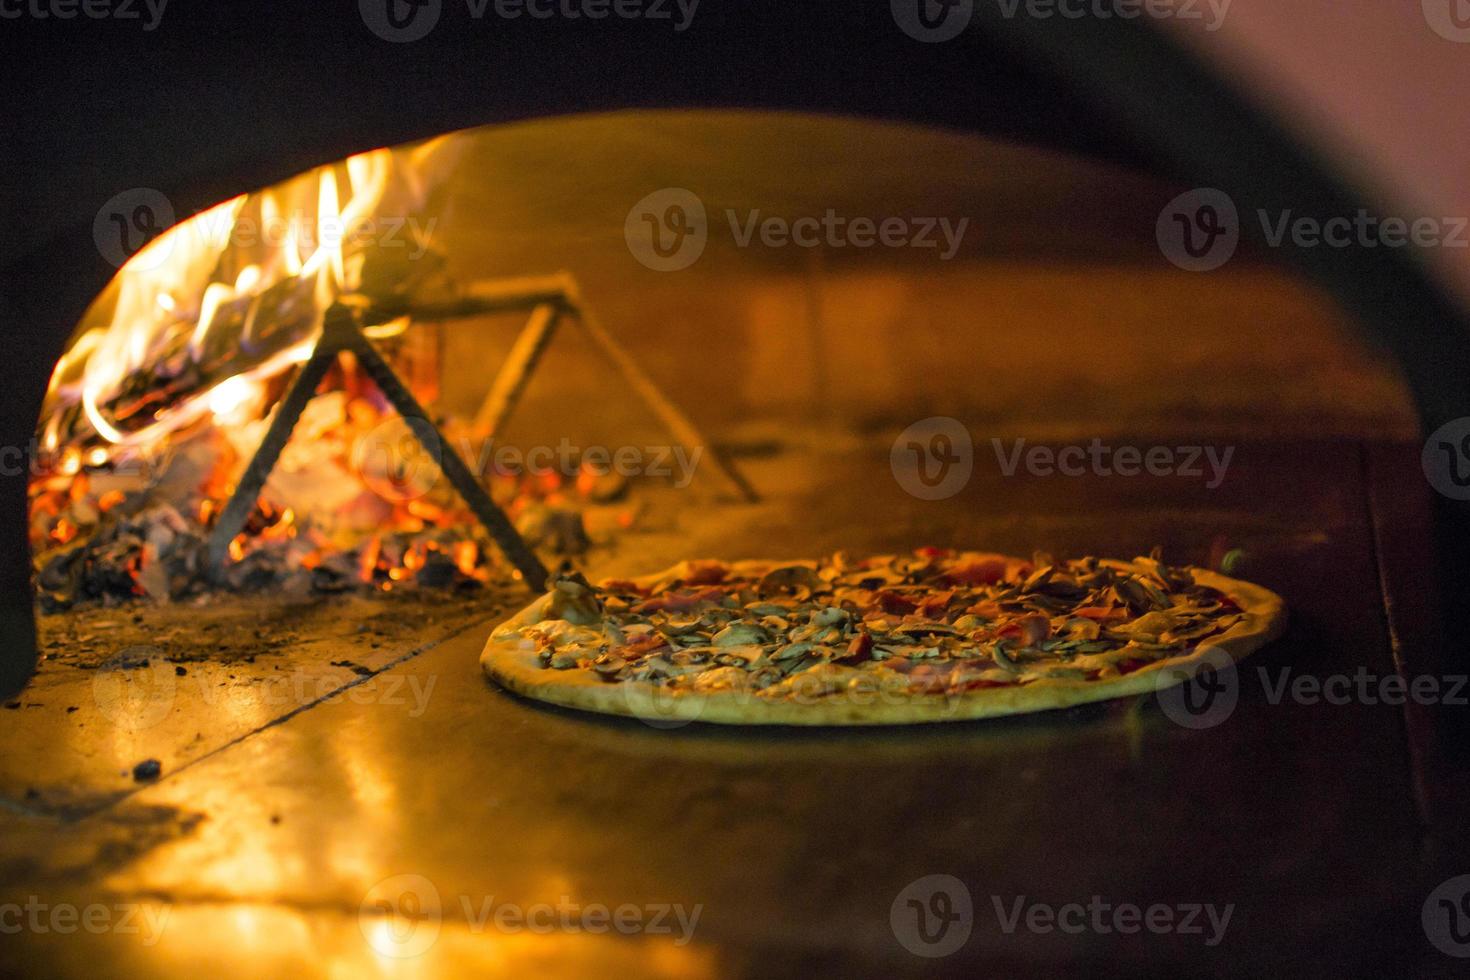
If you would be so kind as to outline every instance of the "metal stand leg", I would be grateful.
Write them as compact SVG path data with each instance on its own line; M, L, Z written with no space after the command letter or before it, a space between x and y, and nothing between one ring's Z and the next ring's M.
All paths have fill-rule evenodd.
M354 326L344 338L344 347L352 352L375 383L402 417L422 419L430 426L439 443L439 462L441 470L488 532L499 548L533 590L544 591L548 572L505 514L494 502L424 410L368 340ZM424 446L433 455L435 447Z
M281 403L266 434L211 533L206 551L210 570L216 577L223 570L230 542L243 530L266 482L299 417L336 356L343 350L351 351L374 382L402 417L421 419L430 426L440 445L423 447L438 459L441 470L526 583L535 591L544 591L548 571L453 449L416 400L357 327L351 310L339 305L328 310L321 339Z
M629 385L651 411L662 421L676 441L688 448L703 446L712 464L729 485L748 503L758 502L759 496L737 468L708 442L694 424L643 371L631 354L605 329L588 306L582 302L574 283L569 283L569 298L578 321L587 335L616 369L622 373Z
M541 356L555 332L559 314L571 315L594 345L677 441L688 448L703 447L716 470L743 500L756 503L760 497L741 472L703 436L699 429L641 368L635 359L605 328L584 299L572 274L564 272L549 276L476 283L451 302L393 311L428 320L445 319L532 309L533 315L516 341L511 355L497 374L491 391L476 416L476 432L493 436L503 430Z
M336 349L324 349L320 344L311 357L302 367L279 406L265 435L212 530L207 545L208 574L217 579L223 570L230 543L243 529L255 507L262 490L300 416L337 354Z
M475 417L473 431L481 438L495 438L500 434L519 400L542 354L549 344L557 326L560 313L558 306L543 304L534 308L530 319L517 338L509 356L497 374L492 385Z

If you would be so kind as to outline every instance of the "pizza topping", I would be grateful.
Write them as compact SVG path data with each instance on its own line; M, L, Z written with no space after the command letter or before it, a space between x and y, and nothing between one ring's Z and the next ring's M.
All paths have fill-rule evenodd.
M603 607L595 590L580 576L556 579L548 593L547 610L549 616L580 625L585 625L600 622L603 612Z
M932 694L1048 682L1075 682L1118 677L1191 651L1202 641L1227 631L1244 617L1240 607L1221 591L1195 583L1189 570L1171 568L1154 555L1128 564L1086 558L1060 562L1041 554L1029 561L993 555L922 548L912 556L878 556L855 562L840 553L822 562L784 564L752 577L720 562L685 562L649 589L627 581L608 581L596 589L577 576L557 579L547 597L544 621L523 629L547 670L586 669L607 682L640 681L692 692L749 691L765 699L826 697L838 692L895 686L906 694Z
M711 639L713 646L737 646L753 644L762 644L770 642L772 638L769 632L761 626L738 622L734 622L715 633Z

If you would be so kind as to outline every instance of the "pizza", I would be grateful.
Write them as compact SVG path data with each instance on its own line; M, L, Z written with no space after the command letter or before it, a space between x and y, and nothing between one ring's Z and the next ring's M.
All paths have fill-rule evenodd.
M1186 679L1207 659L1232 664L1280 635L1285 623L1284 601L1264 588L1205 570L1165 565L1158 553L1126 562L1087 557L1063 561L927 548L908 555L884 555L855 560L841 553L819 561L685 561L659 574L592 584L578 574L557 577L544 595L493 631L480 660L487 675L512 692L558 705L661 722L812 725L906 724L981 718L1046 710L1163 689Z

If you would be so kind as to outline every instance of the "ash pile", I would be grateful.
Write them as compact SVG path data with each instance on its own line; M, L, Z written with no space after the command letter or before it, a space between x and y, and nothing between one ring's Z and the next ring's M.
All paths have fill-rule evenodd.
M394 590L474 590L514 574L470 512L447 490L406 499L385 499L321 451L284 469L279 483L272 480L240 535L231 542L229 560L221 569L209 568L206 541L231 486L220 474L229 472L237 454L222 437L215 433L189 440L157 467L117 467L114 461L83 462L80 454L63 456L59 466L31 481L31 533L38 604L46 614L90 605L201 600L216 593L272 592L295 597ZM491 473L484 482L531 546L554 561L581 554L634 523L626 478L582 471L570 480L555 474Z

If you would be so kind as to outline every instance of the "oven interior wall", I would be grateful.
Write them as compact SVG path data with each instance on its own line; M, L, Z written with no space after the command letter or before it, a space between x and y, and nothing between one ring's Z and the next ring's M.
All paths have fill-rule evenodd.
M658 112L521 123L465 133L432 238L459 279L571 270L606 323L717 438L754 418L882 428L937 414L953 415L999 434L1104 435L1117 432L1377 436L1414 432L1410 402L1396 370L1358 341L1348 321L1321 293L1245 246L1224 268L1206 274L1177 270L1159 253L1153 220L1180 188L1140 175L1043 151L919 127L798 115ZM548 354L506 439L532 442L564 436L606 444L658 433L597 355L568 331ZM639 264L624 241L624 221L635 202L663 188L686 188L698 196L708 215L708 240L700 259L681 271L656 271ZM444 327L444 409L471 412L519 324L501 318ZM855 247L839 222L900 216L936 247ZM831 215L840 229L818 247L763 243L763 222Z

